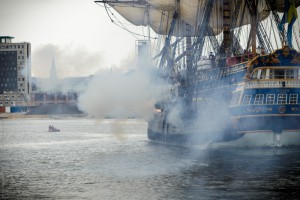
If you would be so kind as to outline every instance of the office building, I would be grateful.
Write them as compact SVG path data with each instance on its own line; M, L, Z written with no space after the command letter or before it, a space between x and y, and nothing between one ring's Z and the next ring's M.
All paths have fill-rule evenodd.
M0 36L0 106L5 106L9 107L16 106L26 106L30 104L31 88L31 47L30 43L26 42L11 42L14 37L8 36Z

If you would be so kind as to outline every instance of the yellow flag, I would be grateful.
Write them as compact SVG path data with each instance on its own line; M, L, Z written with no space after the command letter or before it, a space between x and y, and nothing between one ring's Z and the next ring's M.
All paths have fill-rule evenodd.
M289 23L294 19L292 18L296 18L298 17L297 12L296 6L295 5L295 1L293 0L289 0L290 5L288 11L287 22Z

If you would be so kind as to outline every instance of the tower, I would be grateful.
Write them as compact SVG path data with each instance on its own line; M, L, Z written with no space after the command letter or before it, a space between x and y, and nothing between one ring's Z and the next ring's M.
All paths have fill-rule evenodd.
M148 40L137 40L136 43L136 59L137 63L136 63L138 68L141 68L146 67L150 65L150 44Z
M53 58L52 57L52 61L50 75L50 80L52 81L56 81L58 79L56 71L55 59Z

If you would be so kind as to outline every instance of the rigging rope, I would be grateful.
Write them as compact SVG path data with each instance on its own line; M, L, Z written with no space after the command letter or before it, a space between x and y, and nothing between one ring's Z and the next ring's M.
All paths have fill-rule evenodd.
M139 38L136 36L140 36L145 38L147 37L148 39L148 36L143 35L132 31L127 28L126 27L114 14L107 5L106 3L103 4L105 5L100 7L105 7L106 12L110 19L112 23L113 23L117 26L126 31L130 33L137 39ZM152 39L159 39L156 37L149 37ZM118 23L117 23L113 20L115 19ZM114 19L112 17L113 15ZM96 5L99 5L100 6L99 4Z

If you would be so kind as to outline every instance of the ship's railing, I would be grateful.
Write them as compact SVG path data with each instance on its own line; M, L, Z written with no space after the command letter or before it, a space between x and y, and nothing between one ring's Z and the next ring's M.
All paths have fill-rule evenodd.
M204 86L203 88L197 89L194 91L195 96L196 94L201 95L203 93L210 92L216 90L228 88L231 85L227 84L223 84L221 85L214 85L216 86L212 85Z
M256 56L256 54L252 54L248 52L244 52L244 54L241 54L241 55L228 58L226 61L227 66L231 66L241 63L245 62L252 59Z
M267 88L272 87L270 88L287 87L300 87L300 80L261 80L257 81L250 81L245 83L246 88Z
M235 65L237 66L225 67L219 69L201 70L197 71L197 77L196 81L200 81L213 80L219 79L220 77L227 76L227 75L237 73L245 70L246 68L246 66L244 65Z

